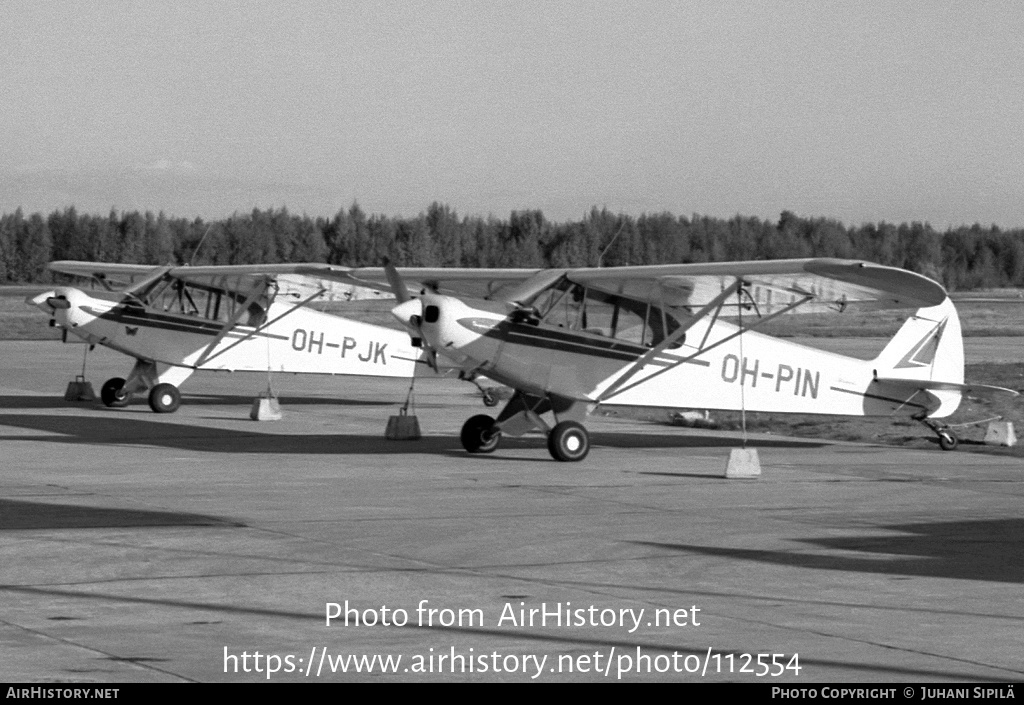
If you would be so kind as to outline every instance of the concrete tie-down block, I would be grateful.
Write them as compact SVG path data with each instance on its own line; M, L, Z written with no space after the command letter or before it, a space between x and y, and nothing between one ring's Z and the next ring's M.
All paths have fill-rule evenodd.
M739 448L732 449L725 473L726 479L746 479L759 477L761 474L761 470L757 448Z
M405 409L401 409L399 415L393 415L389 417L385 434L386 439L393 440L417 440L421 438L421 432L416 415L407 413Z
M1006 446L1011 447L1016 445L1017 441L1012 422L994 421L988 424L986 435L984 441L986 444Z
M78 375L75 380L69 383L64 397L65 401L72 401L76 402L81 401L91 402L96 400L96 396L91 383L85 380L84 376Z
M260 421L273 421L282 419L283 415L277 398L270 396L264 396L254 399L250 413L250 419Z

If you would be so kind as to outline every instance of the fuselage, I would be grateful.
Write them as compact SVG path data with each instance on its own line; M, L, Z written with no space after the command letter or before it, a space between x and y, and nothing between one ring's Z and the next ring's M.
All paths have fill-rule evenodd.
M406 333L312 310L306 307L275 303L248 318L243 316L233 323L200 315L186 315L144 306L123 294L108 292L94 295L72 287L59 287L33 298L32 303L53 315L56 325L91 344L100 344L136 358L174 366L210 370L247 370L396 377L411 377L422 352L412 347ZM52 299L56 306L46 303Z
M513 387L539 396L553 395L590 403L652 407L718 409L860 416L953 413L955 402L931 391L911 397L876 381L876 362L843 356L750 331L737 335L737 324L707 317L693 322L680 343L649 356L652 346L632 332L633 341L587 330L575 330L533 317L509 315L508 307L438 295L422 296L422 321L418 327L427 345L468 371L478 372ZM639 360L647 356L637 371Z

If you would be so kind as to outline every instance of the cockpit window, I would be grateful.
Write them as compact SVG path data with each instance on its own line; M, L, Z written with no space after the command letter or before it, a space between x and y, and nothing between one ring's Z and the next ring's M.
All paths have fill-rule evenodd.
M542 323L571 330L586 332L650 347L658 345L666 336L679 327L679 322L656 304L611 294L564 280L544 292L531 302Z
M234 321L243 325L257 327L266 321L266 297L262 296L257 300L249 303L244 311L239 310L248 297L241 293L212 286L189 282L170 276L163 276L133 294L144 305L164 312L198 317L208 320L226 323Z

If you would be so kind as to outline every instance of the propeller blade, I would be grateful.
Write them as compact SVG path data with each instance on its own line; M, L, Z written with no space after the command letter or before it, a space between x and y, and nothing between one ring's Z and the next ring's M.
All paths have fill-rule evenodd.
M385 258L384 265L385 275L395 297L399 304L403 304L410 301L411 297L406 286L404 281L393 264L389 259Z

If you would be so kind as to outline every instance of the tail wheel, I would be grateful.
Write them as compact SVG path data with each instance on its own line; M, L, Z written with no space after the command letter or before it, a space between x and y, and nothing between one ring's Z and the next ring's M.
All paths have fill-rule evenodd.
M466 451L470 453L489 453L494 451L498 446L501 434L494 427L494 420L488 415L476 415L467 420L461 431L461 442Z
M958 438L950 432L939 432L939 445L942 450L951 451L955 449L958 445Z
M157 413L170 413L176 411L181 403L181 398L179 390L173 385L168 383L161 383L154 386L149 394L149 404L152 410Z
M572 462L583 460L589 452L589 434L581 424L573 421L563 421L555 426L550 432L548 438L548 447L551 454L557 461Z
M100 396L104 405L111 408L121 408L127 406L130 400L130 395L124 392L125 379L121 378L111 378L105 382L101 388L101 392Z

